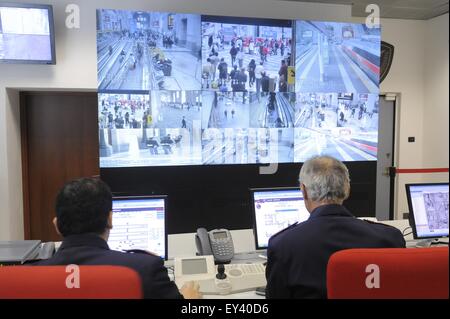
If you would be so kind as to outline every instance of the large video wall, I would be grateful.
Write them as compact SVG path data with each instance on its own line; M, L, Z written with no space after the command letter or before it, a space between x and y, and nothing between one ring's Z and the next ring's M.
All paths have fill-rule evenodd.
M100 168L121 167L277 163L302 162L315 155L324 154L331 155L344 161L371 161L377 159L379 73L380 59L380 29L371 29L362 24L315 21L298 21L208 16L190 14L115 10L97 10L98 98L100 153Z

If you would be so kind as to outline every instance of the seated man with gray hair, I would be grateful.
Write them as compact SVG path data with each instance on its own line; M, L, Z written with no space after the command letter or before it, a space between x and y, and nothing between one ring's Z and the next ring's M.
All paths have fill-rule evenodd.
M329 257L334 253L340 250L354 248L398 248L405 247L405 241L400 231L393 227L358 219L354 216L343 206L343 202L350 196L350 180L347 168L343 163L331 157L325 156L319 156L306 161L301 168L299 179L301 190L303 194L305 205L310 215L309 219L302 223L289 227L270 238L268 246L268 258L266 270L267 285L266 292L266 298L327 298L326 281L326 270Z

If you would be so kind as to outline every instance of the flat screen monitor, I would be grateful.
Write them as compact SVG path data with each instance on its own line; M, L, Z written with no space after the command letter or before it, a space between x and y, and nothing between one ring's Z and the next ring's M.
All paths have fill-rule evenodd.
M8 3L4 3L0 2L0 63L18 63L55 64L55 56L53 10L51 5Z
M99 99L98 103L100 162L100 168L213 165L239 165L277 163L301 163L315 155L329 155L344 161L376 161L378 149L379 83L381 30L361 24L338 22L268 19L241 17L212 16L199 14L147 11L97 9L97 67Z
M167 259L167 247L166 214L167 204L165 196L150 196L132 197L129 196L125 197L113 197L113 227L110 232L108 243L109 247L113 250L124 251L137 249L148 251L157 255L164 259Z
M406 184L406 192L408 201L411 224L413 231L413 235L415 239L422 239L429 238L444 237L449 235L449 183L423 183L421 184Z
M270 237L296 222L300 223L308 219L310 215L305 206L302 193L299 188L272 188L268 189L251 189L252 202L254 217L254 228L256 248L261 249L267 248Z

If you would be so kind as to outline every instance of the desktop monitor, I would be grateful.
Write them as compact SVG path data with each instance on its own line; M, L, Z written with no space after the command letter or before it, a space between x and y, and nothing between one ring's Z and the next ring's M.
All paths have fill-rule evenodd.
M167 203L166 196L135 196L129 197L113 197L113 227L110 232L108 243L111 250L126 251L136 249L148 251L153 253L167 260L167 238L166 215Z
M254 222L254 228L256 249L263 249L267 248L270 237L296 222L302 222L308 219L310 215L305 206L302 191L298 188L281 188L259 189L251 189L252 202Z
M0 2L0 63L16 63L39 64L55 64L55 38L54 31L53 10L52 5L13 3L8 3Z
M449 183L422 183L420 184L406 184L406 192L408 201L411 225L413 232L414 239L423 239L449 236Z

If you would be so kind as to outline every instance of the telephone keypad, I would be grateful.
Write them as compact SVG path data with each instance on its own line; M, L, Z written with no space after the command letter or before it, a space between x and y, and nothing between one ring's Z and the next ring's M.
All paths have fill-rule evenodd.
M227 245L222 245L219 243L212 242L212 248L214 252L219 254L220 255L224 256L225 255L229 255L233 254L233 250Z

